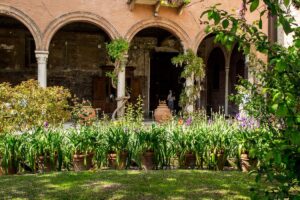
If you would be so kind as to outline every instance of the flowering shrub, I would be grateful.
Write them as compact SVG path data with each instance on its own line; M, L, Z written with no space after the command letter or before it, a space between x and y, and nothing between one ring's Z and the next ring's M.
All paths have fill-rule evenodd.
M68 99L70 96L70 92L62 87L53 87L41 88L36 80L29 80L18 85L14 87L7 83L0 84L0 133L7 132L26 131L38 126L42 126L46 124L58 124L63 122L69 119L70 115L68 109Z

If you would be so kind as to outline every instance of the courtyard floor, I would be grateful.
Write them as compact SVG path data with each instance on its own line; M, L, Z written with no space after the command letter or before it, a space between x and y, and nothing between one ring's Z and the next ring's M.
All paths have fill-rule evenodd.
M222 172L198 170L169 170L147 171L129 170L131 171L102 170L100 171L88 171L76 173L74 172L64 172L39 175L30 175L0 176L0 199L94 199L128 199L133 200L140 199L144 200L177 199L250 199L250 187L255 186L255 176L236 171L222 171Z

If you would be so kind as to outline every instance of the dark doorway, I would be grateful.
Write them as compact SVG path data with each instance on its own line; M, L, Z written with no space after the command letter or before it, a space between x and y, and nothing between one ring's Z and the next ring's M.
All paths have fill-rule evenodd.
M180 74L182 70L182 68L174 66L171 62L172 58L178 55L178 53L162 52L154 52L151 57L150 74L150 110L154 110L158 106L159 100L166 100L170 89L173 93L176 99L174 104L174 108L177 112L180 108L178 104L182 88L184 81L180 78Z
M4 82L8 82L13 85L16 85L24 81L31 79L36 79L37 71L37 66L36 62L35 53L36 48L34 39L31 33L24 24L16 19L11 17L5 16L0 16L0 83Z
M223 53L221 49L219 48L215 48L210 54L207 64L207 111L210 115L211 112L217 112L224 109L225 101L225 58Z

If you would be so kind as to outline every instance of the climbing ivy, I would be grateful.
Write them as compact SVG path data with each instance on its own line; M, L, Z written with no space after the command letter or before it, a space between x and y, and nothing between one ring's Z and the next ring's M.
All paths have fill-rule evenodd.
M201 89L200 82L204 77L204 68L205 66L202 58L197 56L191 49L188 49L184 54L180 54L172 59L172 63L177 66L184 67L184 68L181 74L181 77L186 79L191 78L191 79L196 81L196 84L190 85L185 84L184 90L182 92L180 98L180 106L183 108L187 108L188 105L193 105L194 103L199 97Z
M129 42L126 40L122 38L118 38L118 39L113 40L109 43L106 44L106 48L108 52L108 54L111 60L114 64L114 68L113 72L109 72L105 75L111 78L113 87L116 88L117 80L117 75L120 70L124 70L119 68L121 63L125 58L124 56L125 56L129 49Z

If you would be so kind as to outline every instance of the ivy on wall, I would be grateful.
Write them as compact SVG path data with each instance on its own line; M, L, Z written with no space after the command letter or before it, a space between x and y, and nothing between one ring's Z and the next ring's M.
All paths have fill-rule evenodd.
M194 105L194 103L200 96L201 86L199 83L204 77L205 73L204 72L205 65L202 58L197 56L191 49L188 49L184 54L180 54L172 59L172 63L177 66L184 67L184 69L181 74L181 77L186 79L191 79L196 81L196 84L189 85L185 84L184 90L182 92L180 98L180 102L179 102L181 107L186 109L188 105Z

